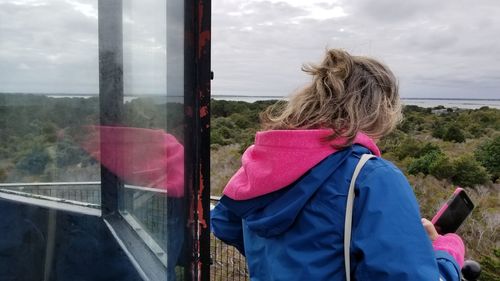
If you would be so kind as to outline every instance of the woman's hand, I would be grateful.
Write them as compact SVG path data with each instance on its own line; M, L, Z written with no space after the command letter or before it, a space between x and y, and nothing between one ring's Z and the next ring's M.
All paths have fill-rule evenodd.
M433 224L428 220L424 218L422 218L421 221L431 241L434 242L439 236Z
M465 246L461 238L457 234L453 233L449 233L445 235L439 235L436 230L432 222L422 217L421 221L432 243L434 250L439 251L445 251L451 255L457 262L460 268L463 266L464 260L465 250Z

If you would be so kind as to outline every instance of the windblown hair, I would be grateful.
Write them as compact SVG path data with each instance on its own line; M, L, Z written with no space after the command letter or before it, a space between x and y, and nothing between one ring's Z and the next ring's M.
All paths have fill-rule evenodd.
M346 138L346 142L343 146L351 145L357 133L362 132L371 137L377 139L386 135L401 121L401 108L396 78L387 66L372 58L360 56L352 56L343 50L335 49L329 49L321 65L309 64L303 66L302 70L312 76L312 83L290 98L287 103L279 102L269 108L261 114L261 125L264 130L281 130L332 128L334 133L327 140L332 140L339 137Z

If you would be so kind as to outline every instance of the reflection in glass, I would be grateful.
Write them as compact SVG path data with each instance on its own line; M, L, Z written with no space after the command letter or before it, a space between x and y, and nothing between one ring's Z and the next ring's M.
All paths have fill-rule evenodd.
M99 209L100 201L99 183L100 179L100 165L82 149L79 143L85 138L80 127L96 123L99 118L99 101L97 97L98 76L97 49L97 1L88 1L80 6L75 2L57 1L3 1L0 6L0 191L9 194L31 196L39 199L71 202ZM58 10L58 16L51 17L54 10Z
M82 128L99 123L98 72L98 40L97 1L32 0L28 1L0 1L0 211L0 280L120 280L135 281L140 279L133 266L100 217L101 199L100 176L100 163L90 156L81 145L89 137Z
M184 62L183 51L184 22L183 1L146 1L128 0L124 2L123 27L123 65L124 95L130 99L124 103L123 125L112 128L100 128L101 138L101 149L106 149L102 142L111 136L114 150L120 150L116 154L123 155L123 165L116 170L116 174L123 180L124 186L121 196L120 211L123 217L133 228L150 249L168 269L168 280L183 279L180 258L183 245L185 221L184 212L184 117L183 96L184 92L183 67Z
M129 225L146 246L143 250L153 253L168 271L167 281L183 279L181 253L183 249L185 221L184 202L184 48L184 12L183 1L126 0L122 1L9 1L0 3L0 201L6 209L0 227L5 243L0 245L0 278L32 274L23 280L69 280L69 275L87 280L135 280L134 268L115 240L123 233L110 233L110 226L105 224L106 208L116 211L106 196L117 197L119 213L113 213ZM31 200L43 200L64 205L39 207L4 198L2 194L22 196ZM19 257L18 249L24 248L34 260L28 263L32 269L10 266L16 259L27 260L26 256ZM123 93L117 88L101 89L107 73L109 79L119 77L115 86L123 82ZM118 194L106 193L108 172L117 179ZM112 16L121 19L123 34L108 26ZM124 9L109 9L109 17L101 17L101 7L122 4ZM91 209L91 216L66 209L68 205ZM90 271L85 263L100 266L100 270ZM105 279L107 275L120 276L116 279ZM106 47L117 47L114 51L106 52ZM27 241L15 240L26 234ZM101 218L97 209L103 210Z

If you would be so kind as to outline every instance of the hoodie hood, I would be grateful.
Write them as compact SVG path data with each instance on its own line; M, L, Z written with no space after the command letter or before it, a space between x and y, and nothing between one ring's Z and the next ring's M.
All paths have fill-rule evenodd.
M291 185L268 194L247 200L234 200L224 195L219 202L228 209L235 215L244 219L249 229L263 237L270 237L278 235L287 230L293 223L301 210L318 189L332 174L352 153L352 148L348 148L338 153L331 155L320 164L304 174L299 180ZM369 152L366 149L362 148L365 152Z
M339 138L327 143L323 140L334 132L330 129L319 129L317 130L275 130L258 132L255 139L255 144L249 147L242 156L242 166L230 180L223 192L226 197L235 200L248 200L278 191L294 183L308 171L330 155L338 151L334 146L344 143L345 139ZM380 156L380 152L373 140L364 134L359 133L354 140L354 144L359 144L368 149L375 155Z

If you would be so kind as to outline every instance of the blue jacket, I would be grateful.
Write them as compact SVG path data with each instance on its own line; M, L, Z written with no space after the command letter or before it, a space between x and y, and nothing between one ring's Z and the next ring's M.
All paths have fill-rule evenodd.
M251 281L303 280L345 280L343 248L343 237L346 201L350 181L355 167L361 155L370 151L361 146L355 145L329 156L292 184L275 192L247 200L234 200L224 195L211 214L212 232L221 240L236 247L247 259ZM351 275L354 280L420 281L425 280L460 280L460 269L453 257L444 251L434 251L430 241L422 226L417 202L410 186L402 172L390 162L380 158L373 158L366 163L356 181L351 248Z

